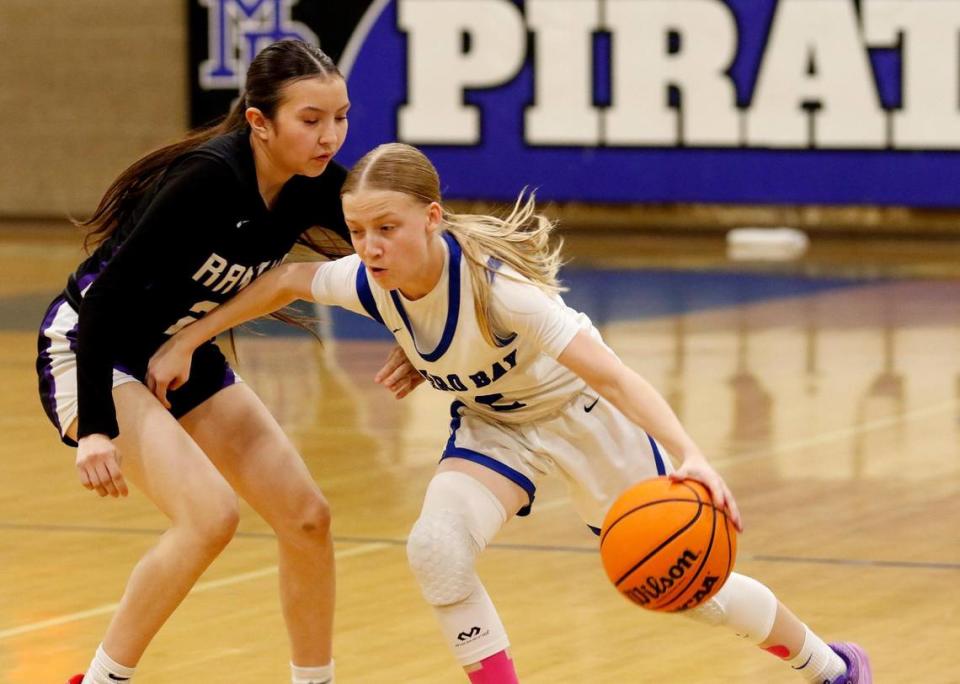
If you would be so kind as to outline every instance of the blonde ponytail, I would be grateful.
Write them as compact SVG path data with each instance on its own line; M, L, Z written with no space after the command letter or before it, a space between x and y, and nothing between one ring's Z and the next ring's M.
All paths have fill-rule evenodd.
M551 295L564 291L557 278L561 264L562 239L550 240L556 224L542 215L536 213L535 194L523 191L518 197L510 213L504 218L486 215L444 213L445 228L457 239L468 262L474 294L474 301L478 324L487 342L495 347L495 335L490 315L491 287L496 268L490 265L490 258L510 266L525 279ZM513 277L508 274L498 274L502 277Z

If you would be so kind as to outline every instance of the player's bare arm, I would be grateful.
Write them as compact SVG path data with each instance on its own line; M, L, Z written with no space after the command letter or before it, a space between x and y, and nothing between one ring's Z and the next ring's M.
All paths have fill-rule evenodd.
M672 476L676 479L690 478L702 482L710 490L716 505L727 509L737 529L742 531L742 523L734 497L721 477L710 465L702 452L685 430L669 405L650 383L623 363L620 359L585 331L577 333L558 358L559 362L578 375L633 422L641 427L666 447L670 453L681 459L681 465Z
M189 377L191 361L194 350L206 341L242 323L275 312L296 300L310 298L310 285L314 275L323 263L292 263L278 266L259 278L238 295L174 335L158 349L149 362L147 376L147 386L165 406L170 407L166 396L167 390L173 390L185 383Z
M184 384L189 377L192 356L195 349L208 340L240 324L274 312L297 300L312 300L311 285L318 270L324 267L324 262L283 264L255 281L238 295L194 323L185 327L159 348L149 362L147 376L147 386L165 406L170 407L166 393ZM394 348L389 355L384 366L374 379L391 391L398 398L403 398L424 381L411 365L401 350Z

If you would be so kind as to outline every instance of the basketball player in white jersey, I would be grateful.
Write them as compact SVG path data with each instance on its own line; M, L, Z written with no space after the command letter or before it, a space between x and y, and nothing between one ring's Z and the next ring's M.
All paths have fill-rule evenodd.
M451 214L441 207L438 175L427 157L411 146L389 143L370 152L350 171L342 189L344 212L356 254L330 263L289 264L278 267L166 343L149 363L148 383L160 399L188 380L193 350L221 331L302 298L340 306L372 318L389 327L413 364L433 388L453 397L451 433L407 544L409 562L427 601L434 607L445 638L473 684L518 682L504 626L474 569L474 560L511 516L528 514L538 480L547 472L558 471L568 483L575 506L586 523L597 531L609 506L632 482L660 475L701 481L739 529L742 523L733 496L656 390L615 356L586 316L566 307L558 293L559 248L548 245L552 224L534 212L533 202L520 199L507 219ZM724 625L782 659L809 682L867 684L873 681L866 652L851 642L827 645L777 600L767 586L734 572L716 596L684 614L712 625ZM405 381L382 380L400 396L410 390ZM681 462L675 473L659 444Z

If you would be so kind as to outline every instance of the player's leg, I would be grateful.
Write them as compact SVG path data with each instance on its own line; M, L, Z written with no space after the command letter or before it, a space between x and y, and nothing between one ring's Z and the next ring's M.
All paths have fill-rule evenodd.
M509 643L505 629L487 592L474 569L475 560L511 515L506 511L516 511L528 501L526 491L505 477L483 466L458 458L447 458L441 464L427 488L421 513L410 533L407 546L409 563L420 585L424 597L435 610L443 635L472 683L509 684L518 680L508 651Z
M769 588L752 578L733 572L717 594L705 603L684 613L690 617L711 626L725 626L741 637L783 660L808 682L834 684L872 684L872 675L868 657L859 646L849 643L827 644L780 602Z
M589 394L563 414L541 428L553 457L569 484L572 497L582 517L597 532L604 515L618 495L635 482L671 472L673 468L668 456L659 445L633 424L614 407L602 399L587 413L579 405L590 406L593 400ZM845 682L846 671L852 674L850 681L857 684L871 683L869 665L862 651L856 646L840 645L834 650L813 633L776 599L767 587L746 576L732 573L721 591L704 605L684 614L712 625L724 625L735 633L783 659L811 682Z
M530 473L520 473L519 464L511 461L508 455L520 446L505 432L476 418L454 416L452 435L436 473L428 486L419 518L411 530L407 545L409 563L428 603L434 607L444 637L472 683L508 684L518 680L508 649L508 637L491 599L474 569L475 560L508 519L530 503L534 492Z
M238 520L237 496L196 444L170 414L141 383L129 382L113 389L121 435L115 441L121 458L124 477L140 489L171 521L171 526L137 564L131 574L122 598L84 681L88 684L115 683L120 678L130 676L150 641L186 595L197 579L233 536ZM67 432L73 438L77 437L75 423Z
M297 681L332 681L332 630L335 580L329 506L299 454L263 403L247 385L240 382L218 392L181 418L181 423L240 495L267 521L277 534L278 541L281 602L291 644L291 659Z

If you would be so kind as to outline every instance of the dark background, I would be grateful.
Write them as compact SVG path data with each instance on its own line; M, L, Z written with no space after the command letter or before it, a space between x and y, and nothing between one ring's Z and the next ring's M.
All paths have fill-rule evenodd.
M188 74L190 93L190 126L195 127L206 124L224 115L237 95L237 91L219 89L215 90L202 90L199 83L199 65L206 59L208 52L208 8L201 6L197 0L188 0L189 51ZM354 29L374 0L302 0L292 8L290 14L292 19L307 25L319 38L321 47L334 61L338 61Z

